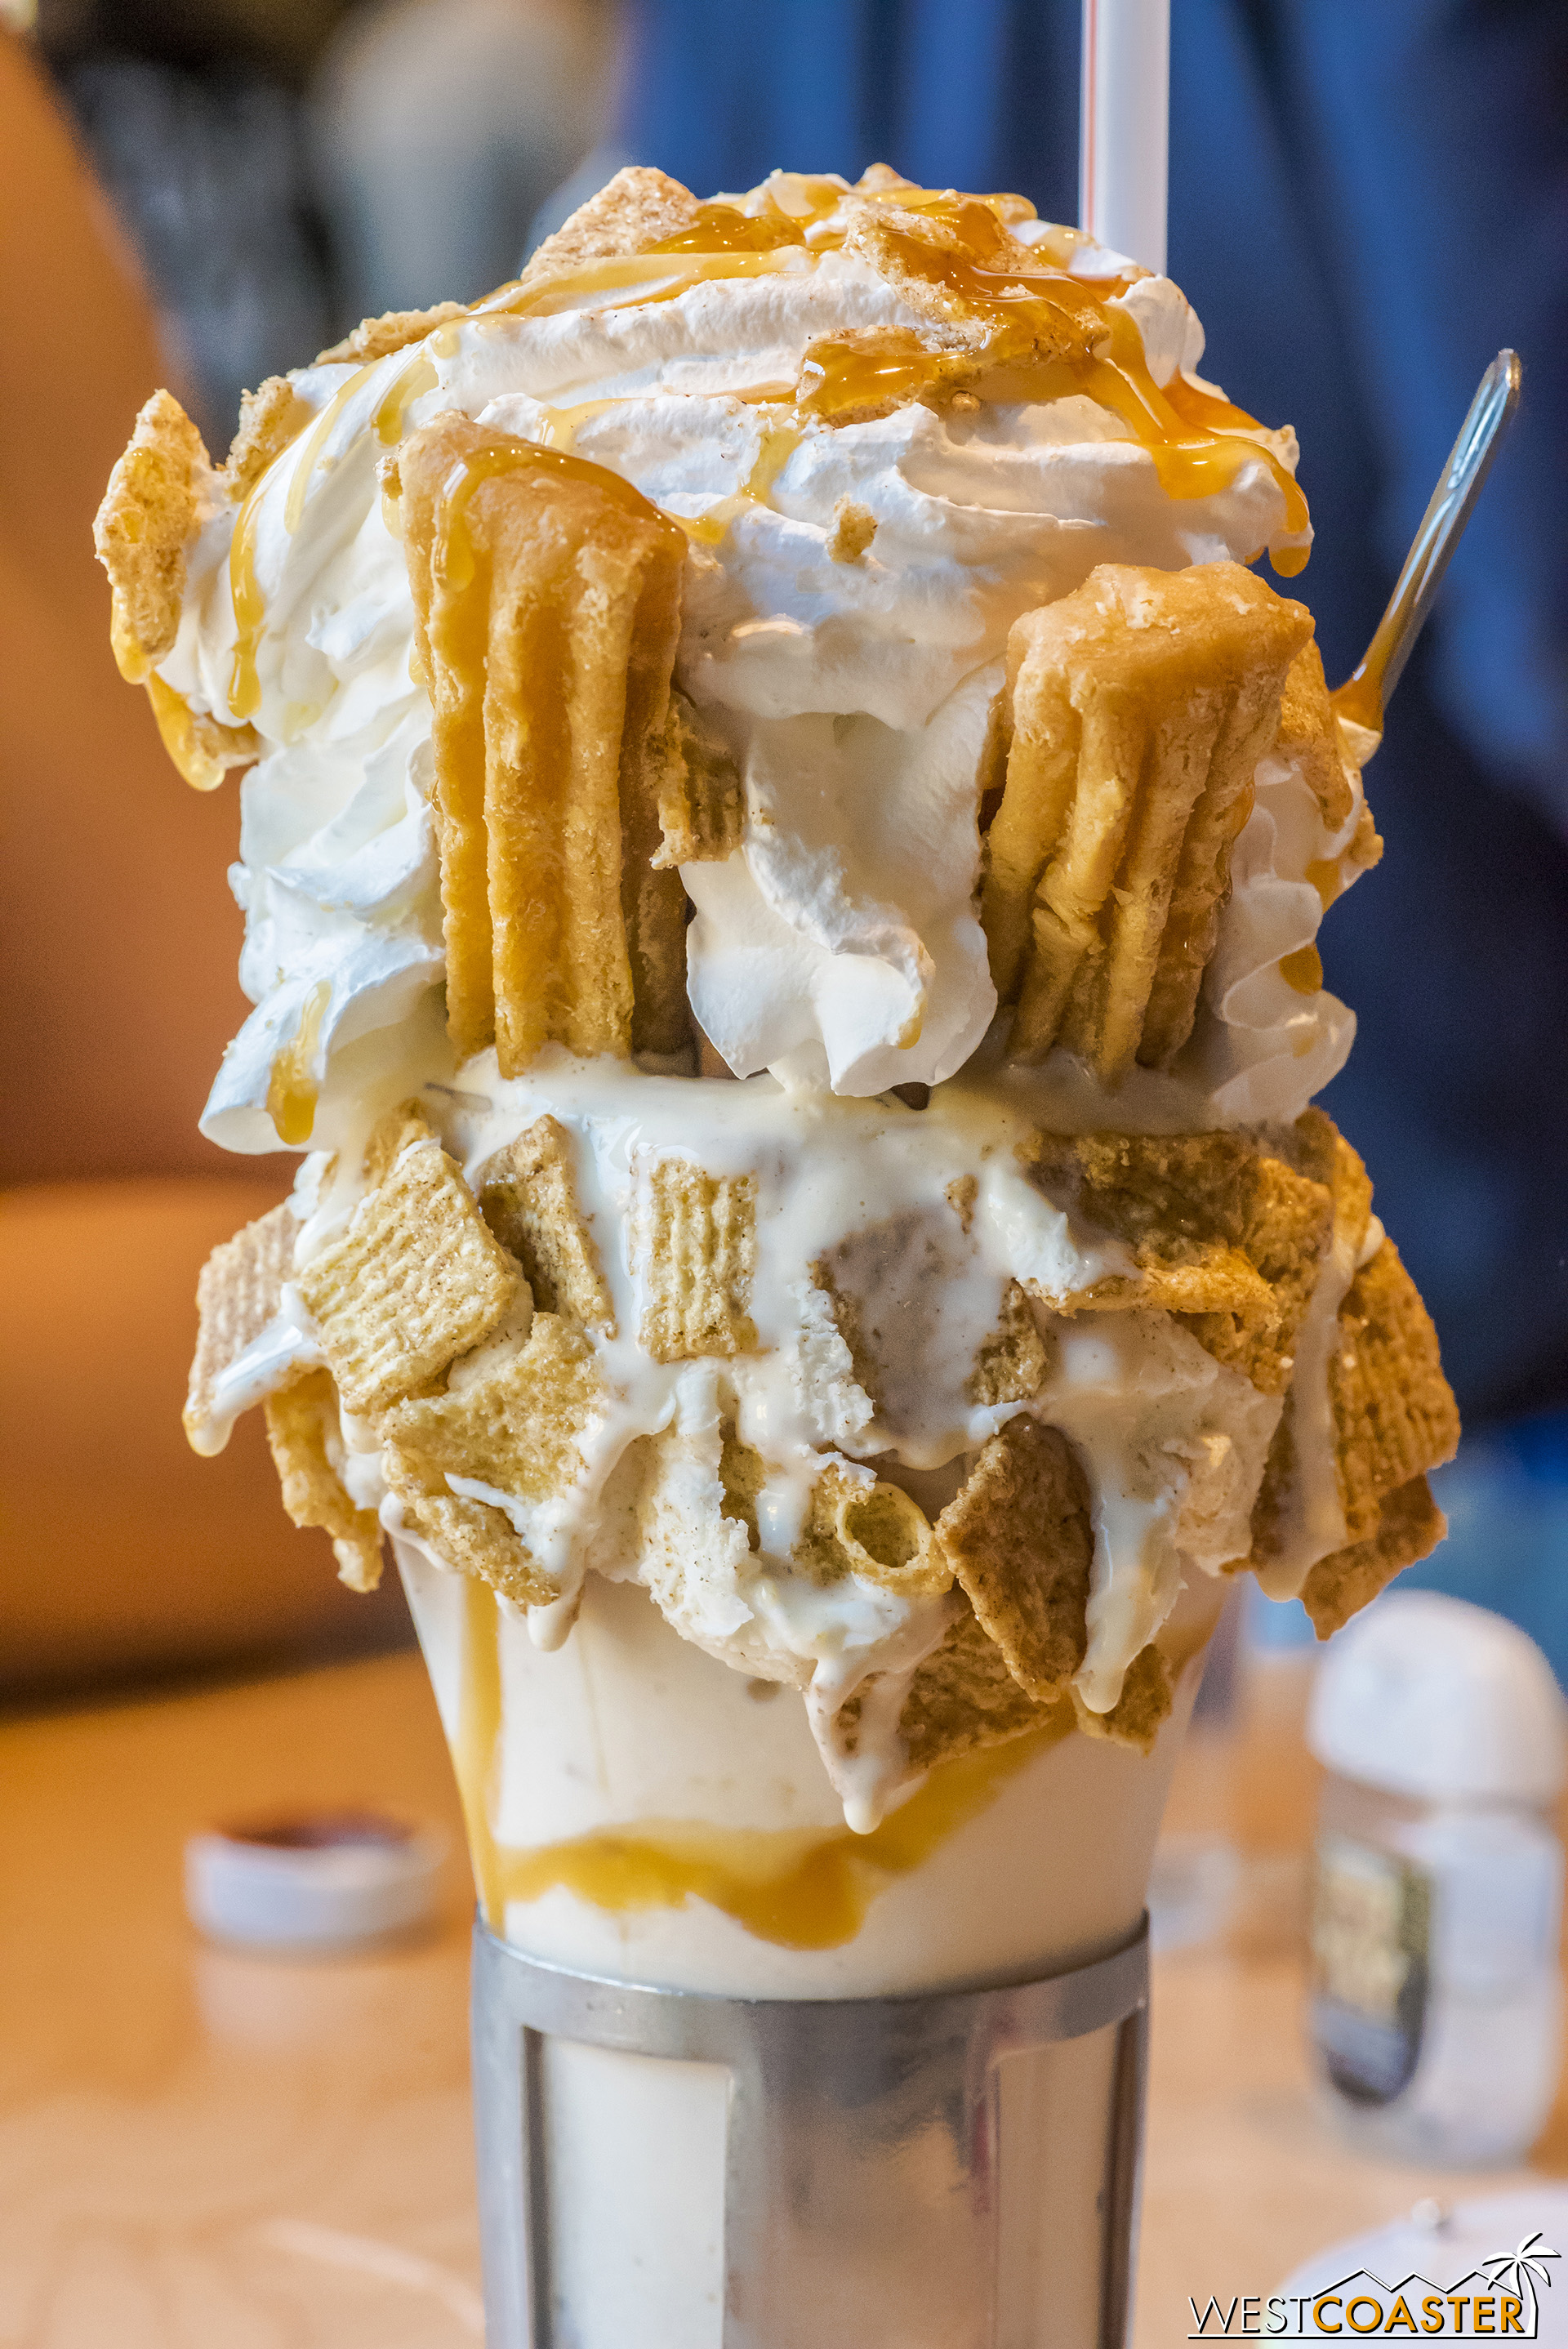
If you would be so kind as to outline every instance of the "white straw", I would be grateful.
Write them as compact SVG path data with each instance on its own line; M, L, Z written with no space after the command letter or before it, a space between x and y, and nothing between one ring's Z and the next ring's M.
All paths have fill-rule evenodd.
M1170 0L1084 0L1080 120L1080 223L1099 243L1162 274L1166 264L1168 166Z

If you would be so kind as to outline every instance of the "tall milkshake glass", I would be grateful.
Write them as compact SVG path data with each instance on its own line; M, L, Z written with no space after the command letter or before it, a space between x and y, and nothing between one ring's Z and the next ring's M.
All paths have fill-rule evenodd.
M541 1654L519 1613L399 1546L399 1558L463 1793L480 1898L472 2018L487 2305L495 2349L804 2349L842 2321L872 2349L1091 2349L1124 2340L1130 2315L1144 2041L1144 1895L1158 1824L1213 1609L1205 1597L1171 1627L1189 1653L1176 1708L1149 1755L1054 1724L1010 1744L944 1765L868 1837L846 1828L799 1704L771 1684L747 1681L675 1637L639 1588L595 1581L564 1649Z

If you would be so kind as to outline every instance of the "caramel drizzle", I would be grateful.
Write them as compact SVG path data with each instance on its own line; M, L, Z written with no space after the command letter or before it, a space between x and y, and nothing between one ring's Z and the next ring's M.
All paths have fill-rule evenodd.
M733 521L751 507L769 504L771 486L805 435L801 430L789 424L774 423L763 426L758 453L740 490L709 506L699 518L670 516L694 543L711 546L721 543Z
M266 620L266 605L255 574L255 546L260 495L273 474L270 466L252 487L240 509L230 546L231 589L238 630L228 698L236 719L250 719L262 698L256 656ZM291 479L284 515L284 527L291 538L297 533L325 444L345 407L381 362L373 361L356 369L315 419ZM421 348L401 367L377 409L371 428L382 446L394 447L403 435L408 406L424 393L437 387L438 377L434 364Z
M1135 281L1132 275L1086 281L1062 266L1086 241L1078 232L1061 232L1018 264L1001 225L1013 199L895 189L872 192L869 201L919 213L954 233L961 254L929 245L916 235L891 231L891 243L903 266L934 288L958 295L992 332L975 367L973 391L980 399L1047 401L1078 391L1115 413L1151 458L1165 493L1176 500L1197 499L1226 489L1247 462L1263 462L1272 473L1285 507L1285 527L1293 534L1305 531L1307 502L1284 464L1260 437L1263 429L1253 416L1178 374L1157 386L1149 368L1136 319L1114 302ZM791 266L791 258L839 248L844 235L821 224L843 191L829 181L815 182L817 208L806 221L784 212L769 197L755 214L722 202L700 206L696 221L648 254L588 264L531 291L519 281L474 306L472 314L545 316L593 294L619 295L605 309L635 308L675 298L696 283ZM893 330L869 347L833 337L811 347L797 390L797 405L820 416L892 398L913 398L952 371L952 354L929 350L909 330ZM1282 547L1270 560L1280 576L1294 576L1306 564L1308 549ZM1034 253L1046 250L1053 265L1037 266Z
M1066 265L1087 241L1078 231L1057 230L1019 265L1003 233L1006 220L1018 217L1021 200L1002 195L962 197L950 191L897 188L858 192L873 203L923 216L954 232L963 250L954 254L893 229L890 241L903 266L957 297L991 329L965 387L979 400L1045 402L1078 392L1115 413L1153 460L1163 491L1175 501L1197 499L1224 490L1248 461L1265 464L1281 492L1288 533L1304 533L1309 518L1305 496L1249 413L1176 376L1162 388L1152 380L1135 319L1113 302L1135 278L1078 279ZM789 182L806 212L787 212L769 194L756 211L719 200L701 206L691 226L646 253L597 261L534 286L512 280L469 307L469 319L548 316L595 295L604 309L639 308L676 299L701 283L813 268L820 252L841 248L845 232L830 225L845 192L833 180L802 176ZM797 413L826 418L860 405L913 399L954 373L954 353L931 350L911 329L892 329L867 344L829 336L809 348L793 398ZM260 704L255 657L266 614L254 573L256 501L271 469L246 496L230 550L231 582L238 631L229 702L236 719L249 719ZM669 517L696 543L717 545L739 512L767 502L772 484L802 432L781 423L769 428L748 481L698 518ZM401 437L407 407L438 379L423 347L405 364L377 411L372 429L384 446ZM346 383L316 420L290 484L284 525L296 532L321 450L337 416L376 362ZM550 413L544 445L550 454L566 455L579 423L620 401L603 399ZM1277 574L1295 577L1306 564L1309 549L1286 546L1270 556ZM456 349L457 327L449 323L429 339L443 357ZM1346 688L1335 700L1344 716L1355 715ZM619 476L594 467L600 484Z
M1071 1706L1058 1706L1041 1727L1009 1744L937 1766L917 1791L868 1836L841 1829L727 1829L690 1820L645 1820L526 1849L501 1844L492 1826L503 1706L499 1652L498 1603L488 1584L466 1580L462 1686L454 1760L480 1901L490 1930L502 1934L509 1903L531 1903L559 1886L610 1914L681 1908L693 1899L705 1900L759 1939L786 1948L825 1951L853 1940L876 1896L927 1860L953 1834L988 1806L1004 1785L1074 1726Z
M675 519L653 505L622 476L560 448L511 438L475 450L455 464L443 487L437 519L437 563L442 581L452 589L465 588L475 575L476 557L466 518L466 507L480 482L510 471L552 471L576 480L614 499L628 512L659 525L667 533L674 532Z
M330 981L323 978L315 985L306 999L294 1040L274 1056L271 1067L265 1105L282 1143L298 1147L310 1139L320 1088L312 1070L322 1024L331 996Z
M1278 966L1281 975L1294 990L1310 999L1322 988L1324 975L1320 955L1315 946L1309 944L1281 958Z

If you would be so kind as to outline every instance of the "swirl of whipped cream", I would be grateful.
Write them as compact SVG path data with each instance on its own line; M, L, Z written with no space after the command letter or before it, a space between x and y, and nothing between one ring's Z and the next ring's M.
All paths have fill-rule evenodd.
M410 1018L443 976L428 699L410 674L415 617L401 549L379 493L377 464L404 431L452 409L605 465L686 526L691 538L677 680L734 755L745 785L745 839L727 863L689 865L688 986L697 1020L731 1066L857 1096L951 1075L977 1050L996 1009L975 898L981 854L977 781L1008 627L1021 613L1073 589L1104 561L1167 566L1302 548L1280 481L1295 467L1294 434L1249 429L1258 450L1198 495L1176 496L1123 417L1081 391L1037 401L918 403L838 425L791 403L809 345L857 328L921 328L921 317L864 257L806 244L738 257L731 272L694 277L690 253L641 264L635 285L565 284L528 310L489 305L366 367L317 364L290 379L308 422L238 509L213 499L192 551L181 635L160 673L198 711L253 722L264 753L244 781L242 861L232 878L248 922L242 978L257 1008L227 1053L202 1121L210 1136L240 1151L334 1139L341 1106L377 1071L428 1048L432 1022ZM1156 385L1197 378L1202 329L1177 288L1043 223L1022 221L1024 243L1055 241L1079 278L1115 277ZM1258 1114L1247 1072L1304 1014L1299 997L1276 1019L1233 977L1203 1015L1232 1040L1176 1082L1189 1126ZM1282 879L1244 833L1217 960L1232 970L1242 930L1258 933L1246 873ZM1285 1051L1297 1078L1324 1081L1346 1016L1318 1008L1319 1043ZM1137 1104L1105 1101L1099 1123L1140 1122Z

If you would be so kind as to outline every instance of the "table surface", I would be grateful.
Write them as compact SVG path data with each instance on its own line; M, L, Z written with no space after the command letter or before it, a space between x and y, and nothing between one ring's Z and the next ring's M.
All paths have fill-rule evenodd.
M419 1662L404 1656L12 1721L0 1736L0 2345L13 2349L453 2349L483 2337L466 2068L466 1970L469 1890L454 1787ZM1243 1854L1242 1894L1224 1938L1159 1959L1137 2349L1162 2349L1189 2334L1188 2294L1268 2291L1313 2251L1405 2212L1418 2197L1503 2189L1525 2173L1471 2178L1376 2166L1341 2147L1312 2108L1300 2027L1305 1857L1315 1790L1300 1735L1305 1666L1254 1665L1230 1731L1193 1734L1171 1800L1172 1837L1227 1832ZM202 1944L184 1920L181 1847L193 1824L283 1806L369 1800L444 1823L453 1836L438 1930L373 1958L293 1963ZM1534 2156L1534 2175L1568 2170L1568 2117L1560 2104Z

